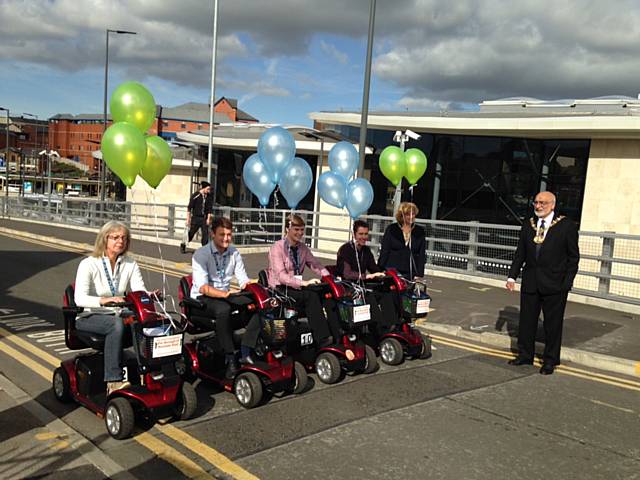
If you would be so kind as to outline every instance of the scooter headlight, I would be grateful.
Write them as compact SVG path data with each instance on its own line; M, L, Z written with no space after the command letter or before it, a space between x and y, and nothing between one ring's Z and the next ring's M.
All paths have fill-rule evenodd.
M355 342L357 338L358 337L354 334L351 334L348 336L348 340L351 342Z
M160 372L154 372L150 374L152 379L155 381L159 381L163 379L164 377L164 373Z

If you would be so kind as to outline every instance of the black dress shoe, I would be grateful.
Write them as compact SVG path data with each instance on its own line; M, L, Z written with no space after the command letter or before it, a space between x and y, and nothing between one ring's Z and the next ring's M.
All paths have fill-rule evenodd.
M237 363L235 360L227 363L227 365L225 373L225 378L227 379L231 379L235 378L239 368Z
M548 364L543 364L541 368L540 369L540 374L545 375L549 375L554 373L555 367L554 365Z
M528 365L532 365L533 361L532 360L528 360L520 357L516 357L516 358L509 360L507 364L515 366Z

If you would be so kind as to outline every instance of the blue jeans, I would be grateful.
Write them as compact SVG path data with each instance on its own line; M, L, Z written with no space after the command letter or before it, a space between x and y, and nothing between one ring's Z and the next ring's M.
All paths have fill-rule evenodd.
M121 365L122 347L122 343L124 331L124 326L122 318L116 315L94 314L89 316L76 319L76 326L77 330L98 334L105 336L104 353L104 382L122 381L123 377L123 371Z

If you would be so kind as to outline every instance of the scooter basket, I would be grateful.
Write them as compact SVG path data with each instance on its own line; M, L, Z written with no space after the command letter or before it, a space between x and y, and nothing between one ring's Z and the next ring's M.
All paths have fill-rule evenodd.
M287 320L283 318L273 318L264 316L262 319L262 335L265 342L272 345L285 342L287 337L287 329L286 324Z
M182 346L184 338L183 333L173 334L173 328L168 328L164 327L146 328L138 328L136 334L141 360L148 365L153 365L163 363L174 360L173 356L177 359L182 353Z
M350 327L362 324L367 322L371 319L370 314L370 304L362 304L346 301L340 301L338 304L338 310L341 321Z
M417 294L413 293L402 293L401 300L403 313L405 317L414 318L423 318L427 316L429 309L431 297L425 292L421 292Z

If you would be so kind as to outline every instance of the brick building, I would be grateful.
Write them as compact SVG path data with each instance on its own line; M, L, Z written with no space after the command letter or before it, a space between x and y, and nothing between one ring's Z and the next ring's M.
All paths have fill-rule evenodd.
M70 158L89 166L89 172L98 172L98 160L92 157L92 152L99 149L103 131L103 114L85 114L73 115L64 113L50 117L48 133L49 148L57 151L63 157ZM168 140L175 138L177 132L207 130L209 123L209 104L190 102L179 106L166 108L158 106L156 119L149 130L149 134L158 135ZM214 123L218 124L234 122L243 123L256 123L257 119L245 112L237 108L237 100L222 97L215 103ZM112 120L108 115L108 124Z

